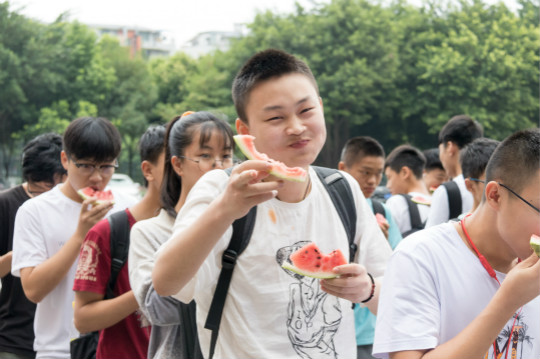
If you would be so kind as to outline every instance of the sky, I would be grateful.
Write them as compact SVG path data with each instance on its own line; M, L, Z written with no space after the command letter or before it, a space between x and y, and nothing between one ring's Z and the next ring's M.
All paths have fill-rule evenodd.
M183 0L155 0L147 1L125 0L10 0L10 10L47 23L53 22L62 12L69 12L71 20L77 20L85 24L134 26L166 31L174 37L176 46L180 46L200 32L211 31L233 31L235 23L251 23L258 11L270 10L281 13L289 13L294 11L296 1L309 10L313 6L311 0Z

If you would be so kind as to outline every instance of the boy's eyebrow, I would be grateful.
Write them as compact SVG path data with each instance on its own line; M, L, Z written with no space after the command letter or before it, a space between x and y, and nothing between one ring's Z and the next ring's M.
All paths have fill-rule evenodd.
M274 106L268 106L263 108L263 111L270 111L282 109L285 107L281 105L276 105ZM295 105L296 106L308 101L310 97L311 96L306 96L306 97L299 100Z

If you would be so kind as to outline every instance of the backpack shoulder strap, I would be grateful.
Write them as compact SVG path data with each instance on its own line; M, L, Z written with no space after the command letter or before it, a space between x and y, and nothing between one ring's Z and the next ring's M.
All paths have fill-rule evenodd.
M422 229L424 228L424 224L422 223L418 208L418 205L412 201L411 196L407 194L400 194L406 201L408 206L411 224L411 229L414 230L418 229Z
M257 206L251 208L247 215L233 222L233 230L231 239L229 244L222 256L222 267L205 324L205 328L212 331L210 347L208 358L212 359L217 341L222 314L234 268L238 257L248 245L254 228L257 210ZM231 169L225 170L230 176Z
M377 200L373 199L371 199L373 212L375 214L380 214L384 216L386 215L385 210L382 204L382 203Z
M353 261L357 250L357 246L354 242L356 234L356 223L357 217L356 206L353 198L352 191L348 182L341 172L335 169L326 168L324 167L312 166L329 194L332 201L339 215L347 234L349 243L349 262Z
M107 284L107 289L105 298L109 299L115 297L113 289L114 289L118 275L127 260L130 240L130 229L127 211L123 210L115 213L108 217L110 228L110 241L111 263L111 273L110 278Z
M447 192L449 207L449 219L457 218L461 214L462 210L462 203L460 189L455 181L449 181L441 184L446 188Z

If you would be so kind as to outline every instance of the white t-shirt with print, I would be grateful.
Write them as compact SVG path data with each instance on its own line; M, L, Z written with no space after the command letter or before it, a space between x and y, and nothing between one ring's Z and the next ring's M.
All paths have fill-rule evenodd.
M373 351L377 357L388 358L388 353L398 351L431 349L452 339L466 327L487 305L499 287L498 282L491 278L476 256L466 245L457 232L452 223L446 223L416 233L404 239L393 253L387 268L379 303ZM518 331L519 339L516 343L510 341L510 350L516 349L517 359L540 358L540 295L524 306L513 328ZM500 340L497 344L501 351L508 339L514 319L511 318L499 335ZM505 274L497 272L498 281L503 282ZM494 358L492 345L486 358L490 359ZM507 357L512 357L512 351Z
M412 228L409 209L406 199L401 195L392 195L386 202L387 207L389 208L396 223L399 229L400 233L404 233L411 230ZM429 205L416 203L420 216L421 222L425 223L430 209ZM424 198L430 200L432 196L421 193L415 192L410 192L409 195L414 198L416 196Z
M432 201L425 228L427 228L442 223L446 222L451 219L448 199L448 195L446 187L441 185L434 192L432 196ZM466 213L471 210L473 203L473 198L471 193L467 190L463 175L461 174L452 179L458 186L461 195L462 207L461 213Z
M214 358L356 358L354 315L350 302L322 292L318 280L301 276L285 270L281 266L291 253L312 240L325 254L339 247L347 259L349 253L347 236L340 218L328 194L313 169L309 169L313 187L306 199L298 203L288 203L273 199L259 205L253 233L249 244L237 261L225 305ZM195 276L175 297L186 303L195 298L197 305L197 316L199 337L203 354L208 355L211 332L203 328L221 268L221 257L231 238L232 225L215 246ZM343 173L352 188L354 200L357 205L357 262L363 264L375 278L383 275L391 250L377 224L374 216L356 182L350 175ZM209 172L201 178L191 191L175 222L174 233L186 230L226 186L229 177L223 170ZM170 241L161 246L160 251L166 250Z
M18 210L15 221L13 244L12 272L13 276L20 276L21 268L34 267L55 255L74 233L78 224L82 204L69 199L60 190L62 183L49 191L25 202ZM74 293L72 289L77 265L76 260L62 281L37 305L34 322L34 330L35 334L34 349L37 353L36 358L70 358L69 345L70 340L80 335L73 325L73 309ZM114 193L115 199L115 205L109 214L125 208L121 207L132 203L126 201L124 196Z

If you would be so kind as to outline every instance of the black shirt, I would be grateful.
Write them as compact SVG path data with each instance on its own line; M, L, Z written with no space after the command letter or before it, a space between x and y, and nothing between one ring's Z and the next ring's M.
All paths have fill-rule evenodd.
M0 292L0 352L7 352L26 356L35 357L35 353L33 349L34 335L33 324L36 305L28 300L23 292L20 277L13 277L9 272L5 277L1 278L2 286ZM13 235L15 216L18 209L24 202L30 198L21 185L5 191L0 192L0 255L4 255L13 249Z

